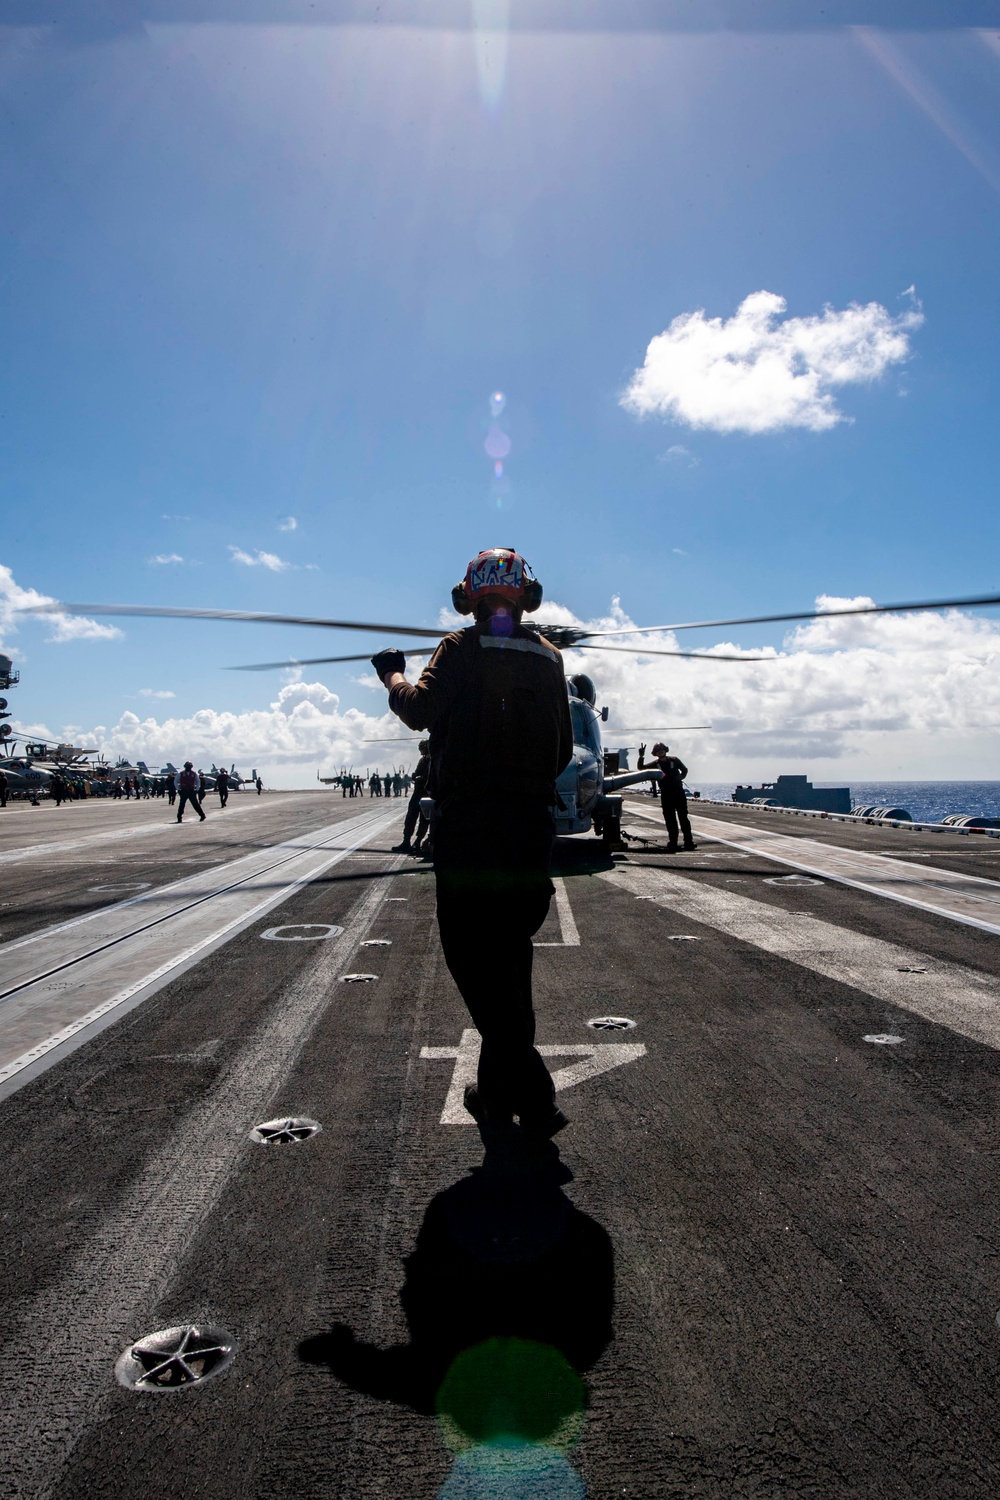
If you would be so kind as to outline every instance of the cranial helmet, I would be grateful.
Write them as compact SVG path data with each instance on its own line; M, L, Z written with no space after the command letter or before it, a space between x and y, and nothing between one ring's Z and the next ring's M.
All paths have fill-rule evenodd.
M498 596L518 605L527 613L536 611L542 602L542 586L535 578L526 560L512 549L494 548L483 551L469 563L465 579L452 589L452 603L457 612L464 615L473 614L478 600L489 596Z

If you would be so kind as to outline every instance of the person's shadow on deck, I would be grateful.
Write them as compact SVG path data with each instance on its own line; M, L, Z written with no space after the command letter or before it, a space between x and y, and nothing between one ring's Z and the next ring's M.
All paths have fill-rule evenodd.
M461 1352L495 1338L528 1340L555 1348L579 1374L591 1368L611 1340L614 1287L613 1253L609 1236L599 1224L572 1204L561 1188L572 1177L551 1142L529 1162L506 1142L489 1142L484 1163L430 1200L412 1253L406 1258L401 1303L409 1326L410 1342L385 1349L358 1340L349 1325L341 1324L298 1345L302 1361L324 1367L353 1389L431 1414L435 1409L435 1398L450 1367Z

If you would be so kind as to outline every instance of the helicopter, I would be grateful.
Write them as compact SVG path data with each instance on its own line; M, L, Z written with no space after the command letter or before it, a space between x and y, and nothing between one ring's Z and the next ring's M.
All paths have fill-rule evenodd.
M629 785L657 780L661 773L653 767L642 771L615 770L605 759L599 726L608 720L608 708L596 709L597 693L592 679L582 672L567 676L574 744L572 758L557 778L556 834L597 833L609 847L621 847L622 790ZM810 610L746 617L677 622L647 627L630 626L608 630L591 630L581 626L532 623L532 628L559 650L621 652L635 655L746 663L778 658L605 643L605 638L762 624L804 622L836 614L848 616L900 614L951 608L985 607L1000 604L1000 594L951 599L851 606L840 611ZM51 603L27 608L24 613L54 613L173 619L196 619L293 625L439 640L451 633L450 629L284 615L262 612L145 605ZM370 651L354 654L250 664L232 670L259 671L370 660ZM404 649L405 658L428 656L428 646Z

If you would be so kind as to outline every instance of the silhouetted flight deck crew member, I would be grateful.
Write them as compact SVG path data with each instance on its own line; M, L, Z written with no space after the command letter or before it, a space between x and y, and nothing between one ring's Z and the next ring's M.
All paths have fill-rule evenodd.
M668 852L676 852L678 848L678 822L683 836L683 848L687 851L695 850L688 814L686 796L683 783L688 773L687 768L679 758L668 754L669 746L657 741L652 748L652 757L663 773L659 786L662 811L668 834ZM644 769L645 745L639 745L638 769Z
M203 822L206 818L202 809L199 792L199 774L193 770L193 764L189 761L184 763L184 768L178 778L179 798L177 816L178 823L183 822L183 814L186 805L189 801Z
M426 828L426 820L420 810L420 800L424 795L430 769L429 740L421 740L418 746L420 757L412 781L414 787L408 803L401 843L393 848L392 852L413 853L413 834L419 819L420 825L417 841L418 846Z
M258 775L255 780L255 784L258 795L261 795L263 788L263 783L261 778Z
M411 730L430 728L430 792L435 798L433 830L438 922L444 957L482 1039L477 1088L466 1090L466 1106L481 1125L509 1125L516 1114L526 1135L547 1139L567 1122L556 1105L551 1077L534 1045L535 1029L531 983L534 935L543 924L554 889L548 874L554 836L555 780L572 755L572 730L560 652L522 623L522 612L538 609L543 593L524 560L510 549L490 549L474 559L451 597L459 614L475 614L475 625L444 637L416 685L406 682L404 654L390 649L373 657L373 666L389 690L389 706Z
M216 789L219 795L220 803L220 810L225 808L228 802L229 790L229 777L227 772L224 767L218 774L216 780Z
M9 780L5 772L0 771L0 808L6 808L8 800L9 790Z

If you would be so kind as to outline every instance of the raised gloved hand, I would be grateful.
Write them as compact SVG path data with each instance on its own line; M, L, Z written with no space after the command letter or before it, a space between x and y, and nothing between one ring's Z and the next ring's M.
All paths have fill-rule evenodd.
M405 657L402 651L396 648L387 648L374 655L371 659L372 666L380 679L384 682L386 676L394 672L405 673Z

